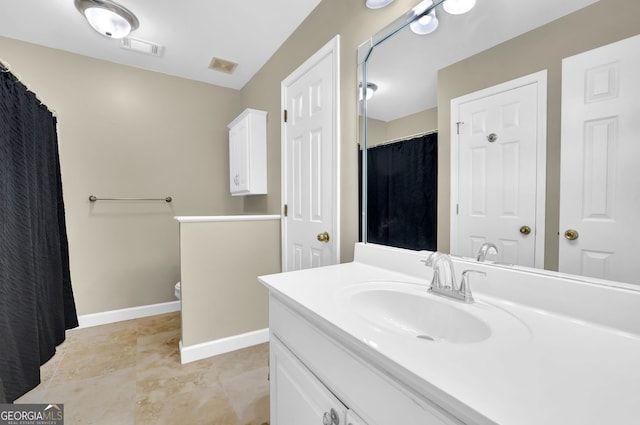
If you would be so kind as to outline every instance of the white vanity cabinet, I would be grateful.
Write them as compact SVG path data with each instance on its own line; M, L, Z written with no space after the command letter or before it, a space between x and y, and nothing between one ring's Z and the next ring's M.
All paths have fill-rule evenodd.
M352 348L339 330L319 321L310 320L306 315L272 294L270 298L271 390L271 423L279 425L309 424L338 425L396 425L400 424L445 425L461 424L463 423L407 386L393 378L393 371L367 361L360 350ZM331 415L332 408L336 415Z
M233 196L267 194L267 189L266 124L267 112L251 109L247 109L228 125L229 131L229 155L230 177L230 191Z
M270 343L271 386L272 423L282 425L316 424L341 425L345 423L346 419L347 408L277 339L273 339Z

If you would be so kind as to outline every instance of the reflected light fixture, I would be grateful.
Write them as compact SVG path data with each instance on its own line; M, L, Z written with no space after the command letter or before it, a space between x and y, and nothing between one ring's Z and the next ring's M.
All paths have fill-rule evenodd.
M431 33L435 31L439 24L435 9L432 9L429 13L411 22L410 27L413 32L419 35L423 35ZM434 3L430 0L425 0L413 9L416 17L422 15Z
M471 10L476 4L476 0L447 0L443 3L443 7L446 12L454 15L463 14Z
M367 100L370 100L373 96L378 87L376 84L368 82L366 85L365 95L363 96L362 83L360 83L359 88L359 100L362 101L363 97Z
M107 37L120 39L125 37L132 31L138 28L139 22L135 15L126 8L110 0L75 0L75 5L79 12L83 14L93 29L99 33Z
M393 0L365 0L365 4L367 8L376 9L381 8L386 6L393 2Z

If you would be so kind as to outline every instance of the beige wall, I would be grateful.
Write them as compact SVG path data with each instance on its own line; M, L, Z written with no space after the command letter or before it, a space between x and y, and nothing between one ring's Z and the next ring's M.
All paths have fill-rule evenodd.
M374 33L413 6L416 0L397 0L383 10L368 10L362 1L323 0L316 9L241 91L228 89L120 65L0 37L0 56L57 114L62 173L69 236L72 278L79 314L94 313L173 300L173 285L180 278L178 224L171 218L175 215L212 215L246 213L280 213L280 82L337 34L341 34L341 186L341 261L351 261L358 234L357 161L356 48ZM247 107L268 111L268 195L232 198L228 193L228 150L226 124ZM173 196L173 203L87 202L90 194L107 197ZM262 251L279 250L279 242L269 241L261 245Z
M341 181L340 185L341 221L341 262L352 261L354 244L358 237L357 139L358 135L357 96L357 47L380 29L415 5L416 0L397 0L384 9L372 10L365 7L363 1L323 0L312 13L242 90L243 106L269 111L268 126L269 194L263 197L252 197L245 200L245 213L280 213L280 119L281 115L280 84L285 78L336 35L340 34L341 97L340 101L341 117Z
M438 250L449 251L450 158L450 102L453 98L545 69L548 69L547 163L545 268L557 271L559 212L561 79L561 62L563 58L626 38L640 33L640 2L629 0L601 0L595 4L442 70L438 74L439 143Z
M242 211L242 201L228 195L228 147L226 126L241 110L241 92L102 61L0 37L0 55L45 104L57 112L59 144L69 243L72 281L79 315L175 300L172 288L179 278L178 223L173 220L173 215L207 215L235 213ZM173 197L174 202L88 202L89 194L105 197Z
M182 329L182 342L185 347L261 329L268 328L268 290L257 282L256 276L280 272L281 267L280 249L266 249L259 241L278 241L280 237L280 219L263 221L238 221L187 223L180 223Z
M414 135L428 131L437 131L438 125L438 115L437 108L432 108L394 120L387 122L372 119L368 119L367 135L368 137L368 148L393 141L398 141L409 138Z

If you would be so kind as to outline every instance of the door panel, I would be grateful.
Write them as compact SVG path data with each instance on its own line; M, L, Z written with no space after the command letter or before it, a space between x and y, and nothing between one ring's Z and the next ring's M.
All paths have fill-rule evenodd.
M310 59L312 65L305 64L283 83L283 105L289 116L283 126L283 201L288 207L288 214L283 219L283 271L296 270L338 263L339 245L337 206L338 199L337 126L335 95L337 84L334 73L336 51L331 51ZM330 235L328 241L319 241L317 236L325 232Z
M640 35L584 53L563 60L561 174L559 271L604 279L636 283L640 265L633 257L636 243L630 229L635 229L640 208L640 192L637 187L640 180L640 168L637 164L640 148L637 138L640 133L640 86L636 81L640 71ZM577 239L570 240L563 236L570 229L577 230Z

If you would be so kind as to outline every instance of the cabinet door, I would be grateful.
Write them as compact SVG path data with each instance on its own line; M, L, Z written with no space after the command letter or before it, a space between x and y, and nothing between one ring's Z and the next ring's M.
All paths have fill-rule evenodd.
M271 360L271 423L275 425L346 425L346 407L275 337L270 340Z
M230 189L231 193L240 193L248 191L249 187L249 172L250 168L249 157L249 136L248 119L244 119L231 128L229 131L230 177Z

